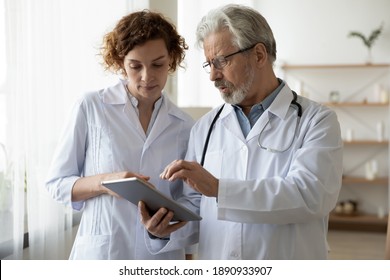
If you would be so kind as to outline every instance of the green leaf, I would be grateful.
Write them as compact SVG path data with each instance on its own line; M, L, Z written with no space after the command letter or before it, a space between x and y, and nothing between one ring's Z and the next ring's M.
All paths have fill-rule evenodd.
M383 22L380 27L372 31L371 33L368 37L364 36L361 32L356 31L352 31L349 33L349 37L357 37L361 39L366 47L371 48L373 44L378 38L379 36L382 32L383 26Z
M369 43L367 38L361 33L356 31L353 31L349 33L349 37L356 37L360 38L367 47L370 48L370 43Z
M383 23L378 29L374 30L373 30L368 39L368 40L370 44L370 46L373 45L373 44L377 38L378 38L382 31L383 25Z

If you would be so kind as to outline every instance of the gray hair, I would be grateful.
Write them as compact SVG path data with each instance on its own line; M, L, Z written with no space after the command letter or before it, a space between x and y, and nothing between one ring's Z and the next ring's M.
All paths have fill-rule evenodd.
M230 4L210 11L207 15L203 17L197 27L196 33L197 45L202 48L205 38L212 33L219 32L223 30L228 29L233 36L232 44L242 49L260 43L264 44L264 45L272 63L276 60L276 43L271 29L266 20L259 12L252 8L241 5Z

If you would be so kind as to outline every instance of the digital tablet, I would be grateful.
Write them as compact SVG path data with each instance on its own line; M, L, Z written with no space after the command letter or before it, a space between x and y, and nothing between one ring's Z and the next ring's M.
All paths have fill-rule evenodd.
M156 189L150 183L134 177L124 179L105 181L101 182L102 185L118 194L122 197L126 199L130 202L137 206L139 201L143 201L146 205L149 210L153 213L162 207L170 210L174 212L173 221L188 221L201 220L202 218L198 215L175 201Z

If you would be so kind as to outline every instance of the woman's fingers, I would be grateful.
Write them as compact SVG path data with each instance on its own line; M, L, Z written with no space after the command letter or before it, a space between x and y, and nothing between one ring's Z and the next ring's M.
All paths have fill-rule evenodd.
M140 201L138 205L141 217L141 221L144 225L147 230L153 235L160 238L163 238L170 235L171 233L184 226L187 222L182 222L172 223L172 219L175 213L164 208L161 208L151 217L144 202Z

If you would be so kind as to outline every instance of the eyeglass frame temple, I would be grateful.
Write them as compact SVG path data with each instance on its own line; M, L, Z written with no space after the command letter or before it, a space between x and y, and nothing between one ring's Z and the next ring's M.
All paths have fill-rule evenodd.
M242 49L238 50L238 51L231 54L224 56L220 56L223 57L226 61L226 58L249 50L256 46L258 43L255 44L249 47ZM208 74L209 73L211 72L211 64L213 64L215 68L215 66L213 62L214 58L210 61L205 61L202 66ZM206 67L210 66L210 71L208 71L207 72Z

